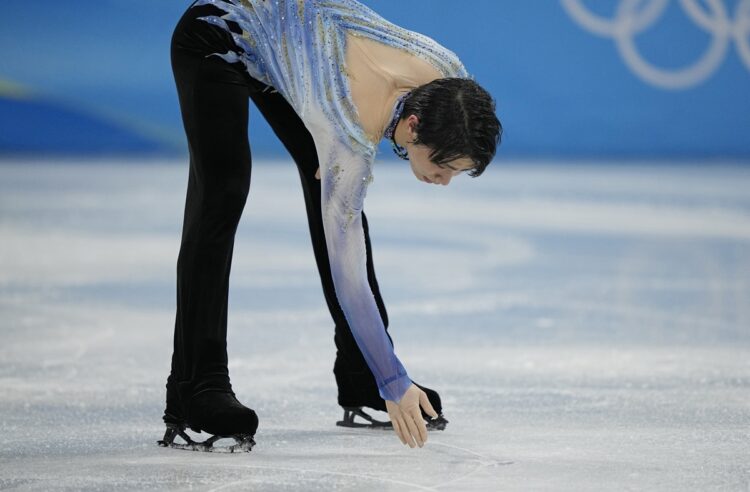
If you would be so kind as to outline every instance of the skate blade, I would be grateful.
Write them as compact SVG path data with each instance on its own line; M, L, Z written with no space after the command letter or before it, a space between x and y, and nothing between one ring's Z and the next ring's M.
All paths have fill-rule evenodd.
M361 407L344 407L344 413L343 420L335 422L337 426L351 428L362 428L387 430L393 428L391 421L380 421L375 419L367 413L363 411ZM354 420L356 416L366 420L368 423L355 422Z
M352 428L385 429L384 430L394 429L391 421L386 422L379 421L363 411L361 407L344 407L344 416L343 420L336 422L337 426ZM437 430L443 431L449 422L441 413L437 417L425 421L427 431ZM368 423L353 422L355 417L360 417L368 421Z
M204 453L248 453L253 450L253 446L255 446L255 441L251 442L245 442L234 444L230 446L214 446L204 445L203 443L183 444L174 443L166 444L159 444L160 446L175 449L183 449L189 451L200 451Z
M218 453L235 453L250 452L255 444L247 444L247 443L228 446L205 446L200 443L190 444L184 444L173 443L169 444L161 445L163 447L168 447L174 449L178 449L192 451Z
M336 424L337 426L349 428L361 428L376 429L389 430L393 428L392 423L388 422L376 424L368 423L361 423L342 421L337 421Z
M243 434L231 436L213 436L202 442L196 442L185 433L184 429L173 425L168 425L163 439L158 441L157 444L162 447L185 450L205 452L228 453L233 453L250 452L256 443L251 435L247 434ZM214 446L214 442L224 438L230 438L235 440L235 444L227 446ZM185 443L173 442L178 435Z
M158 441L158 444L163 447L168 447L174 449L178 449L192 451L218 453L236 453L251 452L255 444L256 444L253 439L237 441L236 444L227 446L215 446L211 444L207 444L195 442L189 444L177 443L166 443L163 441Z

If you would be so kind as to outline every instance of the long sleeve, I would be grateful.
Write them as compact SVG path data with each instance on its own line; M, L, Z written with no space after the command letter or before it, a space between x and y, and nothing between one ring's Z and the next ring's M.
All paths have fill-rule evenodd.
M371 170L377 148L363 128L351 94L346 62L347 34L364 37L419 57L429 63L446 77L467 77L468 73L456 55L430 38L391 23L357 0L277 0L273 2L260 0L196 0L195 5L212 5L224 13L199 18L226 31L232 37L233 45L207 56L217 56L231 63L242 62L252 78L274 87L289 103L314 137L321 173L323 222L334 286L338 300L357 343L378 384L380 395L386 400L399 401L411 383L389 340L367 278L365 240L361 214L365 194L372 177Z
M320 162L322 191L321 195L324 229L334 285L338 300L353 334L355 340L376 380L382 398L398 402L412 383L389 340L367 277L365 240L361 213L367 188L373 178L371 172L373 157L350 150L343 142L329 137L315 137Z

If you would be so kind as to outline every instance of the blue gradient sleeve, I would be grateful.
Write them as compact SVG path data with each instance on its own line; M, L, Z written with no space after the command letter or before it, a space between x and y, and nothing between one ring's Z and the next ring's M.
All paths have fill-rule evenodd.
M321 165L321 194L324 228L332 275L337 297L358 346L375 378L381 398L398 402L412 383L404 367L396 355L387 334L367 277L365 240L361 212L367 188L373 179L371 172L372 160L361 153L352 152L343 142L329 138L318 138L316 142Z

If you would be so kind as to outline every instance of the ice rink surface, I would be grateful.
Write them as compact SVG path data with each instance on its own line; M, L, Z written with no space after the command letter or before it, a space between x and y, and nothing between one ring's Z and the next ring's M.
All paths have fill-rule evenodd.
M174 319L175 273L187 176L187 162L4 162L0 175L0 490L303 490L412 491L597 490L750 490L750 168L710 163L703 165L493 163L481 178L458 177L447 187L418 183L404 163L377 163L365 206L371 229L376 271L389 314L396 350L414 380L440 391L449 423L445 432L432 432L424 449L404 448L393 432L341 429L333 372L333 326L325 305L311 250L298 175L291 161L254 162L250 195L236 239L230 289L229 322L230 375L238 398L260 414L256 448L249 454L221 455L159 448L165 382L169 367Z

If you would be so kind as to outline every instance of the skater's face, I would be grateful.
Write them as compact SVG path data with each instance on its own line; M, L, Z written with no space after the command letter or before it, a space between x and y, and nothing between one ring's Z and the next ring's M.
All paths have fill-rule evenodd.
M421 181L430 184L437 184L448 185L453 177L463 172L471 170L473 166L473 162L467 157L462 158L440 164L433 163L430 159L431 148L425 145L412 143L416 136L415 129L419 119L415 115L411 115L402 123L405 123L406 138L404 146L408 153L411 169L416 178Z
M429 184L437 184L448 185L453 177L472 168L471 162L468 158L464 158L455 160L441 164L435 164L429 160L431 149L423 145L411 145L408 149L411 169L417 179Z

